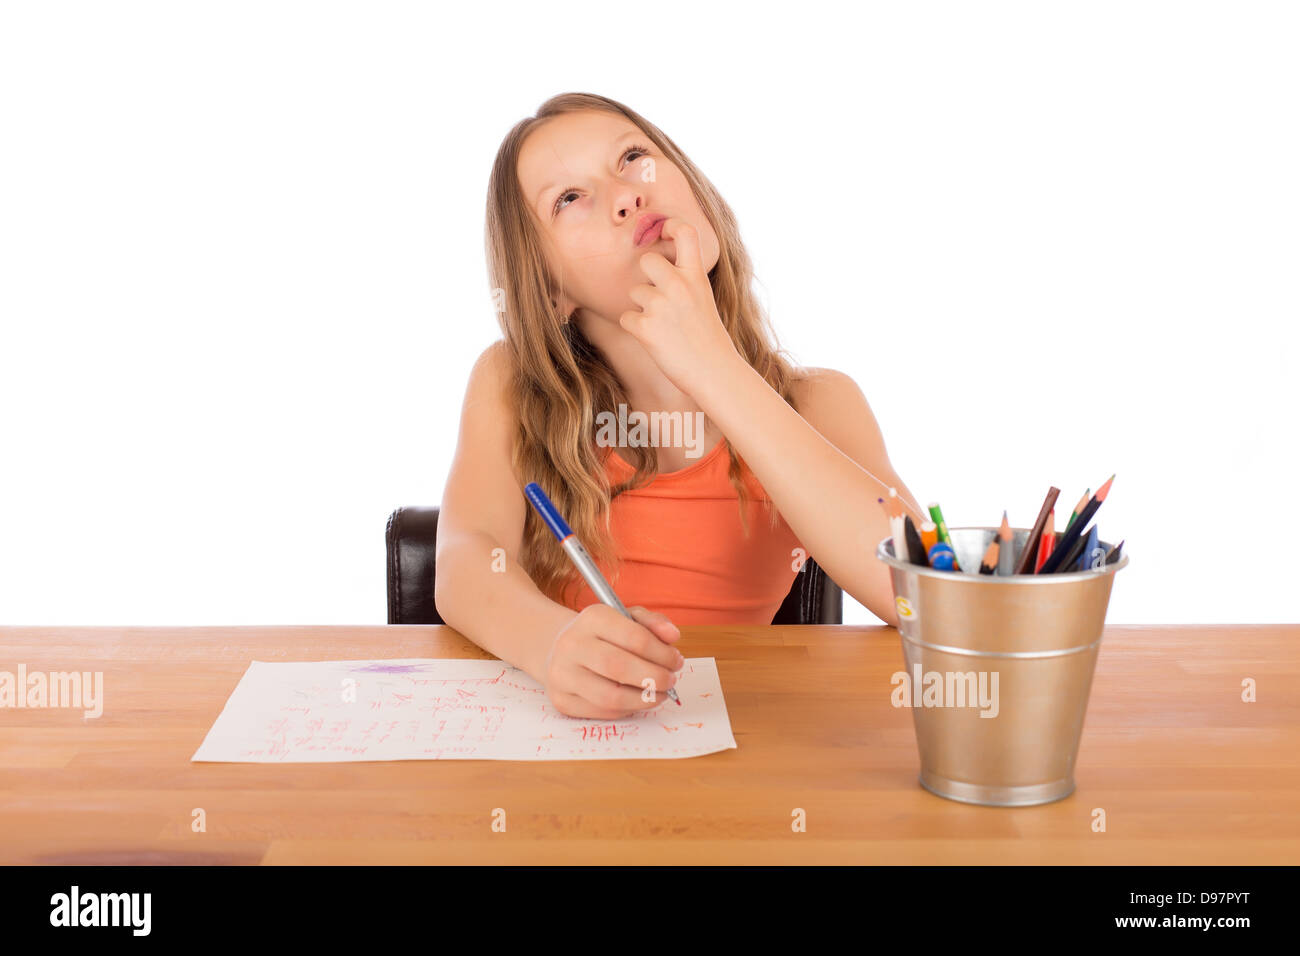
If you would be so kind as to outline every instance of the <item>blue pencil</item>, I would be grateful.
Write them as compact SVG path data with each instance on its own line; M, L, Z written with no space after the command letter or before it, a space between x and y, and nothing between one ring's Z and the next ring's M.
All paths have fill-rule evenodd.
M591 589L602 603L614 608L631 620L636 620L622 603L582 544L564 520L536 481L525 485L526 496L540 516L554 534ZM681 706L680 700L674 688L668 688L667 695Z
M1089 531L1081 554L1078 563L1078 570L1087 570L1092 568L1104 567L1105 553L1097 554L1103 550L1098 547L1099 532L1098 527L1095 523Z

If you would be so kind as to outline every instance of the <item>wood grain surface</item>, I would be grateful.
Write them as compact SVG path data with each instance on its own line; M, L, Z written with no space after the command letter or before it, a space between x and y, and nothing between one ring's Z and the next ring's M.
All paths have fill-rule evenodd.
M988 808L945 800L922 789L911 713L890 703L891 675L904 667L898 632L885 626L684 627L680 648L687 657L716 657L737 750L677 760L548 761L442 760L317 764L191 763L194 753L251 661L491 657L447 626L0 627L0 671L103 671L105 704L100 718L63 708L0 708L0 864L650 863L655 864L1297 864L1300 849L1300 625L1107 627L1098 660L1071 797L1034 808ZM1256 681L1258 702L1241 701L1244 678ZM791 831L795 807L806 812L807 832ZM1106 832L1092 831L1093 808L1105 809ZM190 830L195 808L205 811L206 833ZM506 832L491 830L496 807L506 812Z

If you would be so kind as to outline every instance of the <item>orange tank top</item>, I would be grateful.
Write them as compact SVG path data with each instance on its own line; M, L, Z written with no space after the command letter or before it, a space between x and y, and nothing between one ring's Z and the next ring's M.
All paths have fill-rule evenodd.
M663 613L678 626L716 624L770 624L794 583L801 544L781 515L773 529L764 503L768 496L753 474L746 471L748 539L741 524L738 497L728 478L729 459L724 439L700 459L677 471L657 474L649 484L622 492L610 502L610 528L615 548L622 559L618 578L604 562L597 565L627 608L638 605ZM577 611L599 600L580 577L565 587L561 603ZM606 469L612 487L634 474L636 469L610 448L606 457Z

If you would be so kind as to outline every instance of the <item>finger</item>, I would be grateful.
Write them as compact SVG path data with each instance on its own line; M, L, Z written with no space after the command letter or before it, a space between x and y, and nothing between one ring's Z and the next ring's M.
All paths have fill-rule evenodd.
M564 692L557 692L555 696L559 699L552 703L563 704L563 712L568 716L590 719L611 720L627 716L629 712L621 709L600 707L585 699L575 694Z
M598 636L595 643L580 659L581 663L592 672L617 683L634 689L639 693L646 685L647 680L653 681L653 686L658 690L665 691L676 683L677 666L667 666L650 660ZM649 640L666 648L658 638L652 636Z
M630 686L616 680L612 680L580 665L566 675L568 686L590 706L595 706L607 712L617 711L622 714L652 708L666 699L666 692L657 688L664 686L658 683L652 700L642 700L642 686Z
M608 608L608 615L601 611L601 618L595 630L599 638L614 647L619 648L643 662L643 667L658 667L670 673L675 672L682 667L682 658L678 651L658 635L634 618L625 617L613 608ZM654 676L658 686L665 686L662 674L636 672L633 679L624 682L638 685L644 676ZM605 671L611 677L619 677L615 674ZM634 615L639 612L629 610Z
M639 310L629 310L621 314L619 318L619 323L622 328L639 340L644 340L642 325L645 319L645 314Z
M681 276L671 262L658 252L650 252L641 256L639 262L641 269L650 279L659 291L671 286L673 282L680 280Z
M645 311L657 300L663 297L663 292L648 284L639 284L628 290L628 297Z
M674 241L676 252L676 267L691 272L704 272L698 232L694 226L680 218L669 218L664 224L661 230L661 236L666 236Z
M680 629L665 615L660 612L651 611L641 606L635 606L628 609L637 621L648 628L663 640L669 643L674 643L680 639L681 635Z

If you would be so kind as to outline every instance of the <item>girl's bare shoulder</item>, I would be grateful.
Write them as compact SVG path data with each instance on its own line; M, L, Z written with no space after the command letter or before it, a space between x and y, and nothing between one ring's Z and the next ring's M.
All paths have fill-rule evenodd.
M883 436L865 395L854 379L844 372L827 368L802 368L800 377L792 389L798 413L821 434L861 465L869 462L880 468L887 461Z
M829 400L833 402L835 397L847 391L860 390L851 376L837 370L826 368L801 366L796 368L792 391L800 411L806 406L825 406Z

